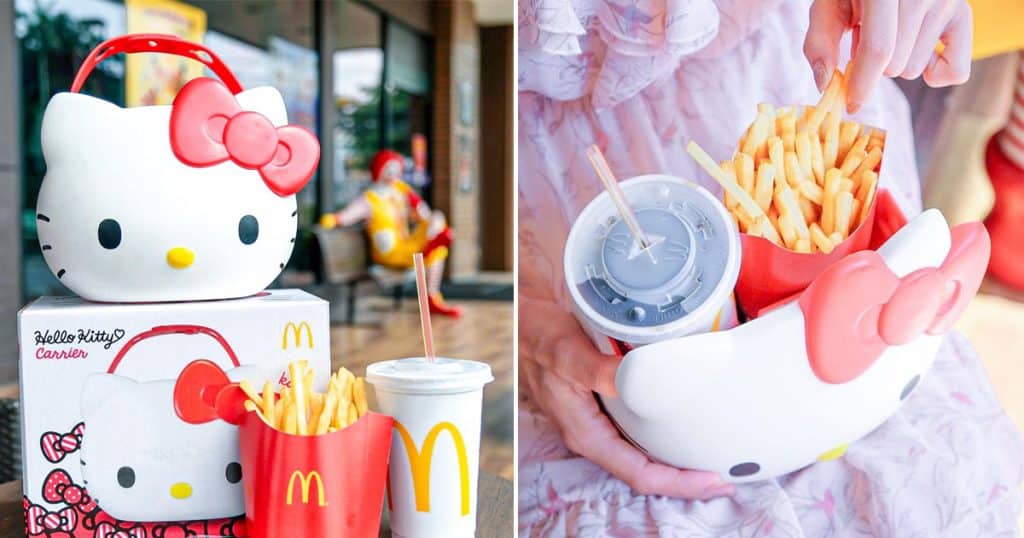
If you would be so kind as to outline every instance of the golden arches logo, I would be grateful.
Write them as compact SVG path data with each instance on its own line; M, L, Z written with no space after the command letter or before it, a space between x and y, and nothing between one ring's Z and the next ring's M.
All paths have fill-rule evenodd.
M424 440L421 451L417 449L415 442L409 432L399 421L395 420L394 425L402 440L409 461L413 484L416 510L422 512L430 512L430 481L431 463L434 449L438 436L444 431L448 432L454 444L459 468L459 473L461 500L461 515L468 515L470 511L470 504L469 469L465 444L462 436L457 427L452 423L447 421L439 422L429 431Z
M306 333L309 349L313 349L314 345L313 332L308 322L303 321L297 324L293 322L288 322L285 326L282 333L282 349L288 349L289 334L291 334L296 349L302 346L302 334Z
M296 479L298 479L301 490L301 501L304 505L309 503L310 489L315 478L317 485L317 498L318 506L323 507L328 505L325 495L324 485L320 475L316 470L305 474L299 470L295 470L290 477L286 495L286 505L293 505L293 495Z

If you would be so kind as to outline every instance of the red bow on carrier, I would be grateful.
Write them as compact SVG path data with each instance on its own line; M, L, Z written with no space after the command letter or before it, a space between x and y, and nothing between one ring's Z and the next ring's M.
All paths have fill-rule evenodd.
M78 511L73 507L69 507L53 512L45 508L31 503L27 498L23 498L26 532L26 536L49 536L53 534L73 533L78 525Z
M308 182L318 165L320 150L317 138L305 128L289 125L275 128L268 118L256 112L243 110L231 92L220 82L211 78L201 77L188 82L179 92L173 103L170 119L170 142L173 153L183 163L197 167L207 167L230 160L242 168L258 170L266 185L279 196L288 196L296 193Z
M57 463L63 460L67 455L76 451L79 449L83 438L85 427L84 422L79 422L69 433L63 434L56 432L46 432L41 436L40 443L44 457L51 463Z
M812 370L822 381L835 384L848 382L862 375L888 347L907 344L925 334L940 335L950 330L980 286L989 259L990 240L982 223L969 223L951 229L951 247L941 267L920 269L900 278L895 275L876 251L864 251L853 254L832 265L810 285L798 300L805 319L806 347Z
M238 384L231 381L221 367L207 359L200 359L190 363L183 369L176 382L173 393L174 407L177 415L184 421L191 424L200 424L220 418L231 424L238 424L245 412L244 403L247 397Z
M121 529L108 522L101 522L96 528L92 538L145 538L147 535L146 529L140 525L135 525L127 529Z

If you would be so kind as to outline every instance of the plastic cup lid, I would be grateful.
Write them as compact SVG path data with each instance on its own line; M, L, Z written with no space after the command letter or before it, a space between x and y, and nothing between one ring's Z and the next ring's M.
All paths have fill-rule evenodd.
M368 366L366 377L368 382L381 389L394 392L415 393L447 393L477 390L494 379L489 364L476 361L438 357L432 365L424 357L417 357L377 362Z

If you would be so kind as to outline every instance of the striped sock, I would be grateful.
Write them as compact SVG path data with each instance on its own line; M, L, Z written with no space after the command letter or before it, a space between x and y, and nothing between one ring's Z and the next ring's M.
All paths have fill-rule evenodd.
M1000 146L1005 156L1019 168L1024 170L1024 51L1021 51L1018 66L1013 98L1009 117L1005 128L1001 133L998 140Z

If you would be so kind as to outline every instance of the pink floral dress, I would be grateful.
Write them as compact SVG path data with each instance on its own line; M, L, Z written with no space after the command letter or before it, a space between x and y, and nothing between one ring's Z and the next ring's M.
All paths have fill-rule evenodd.
M713 155L729 155L760 102L779 104L812 103L819 97L801 48L808 20L808 1L674 0L519 0L519 216L520 294L569 306L561 266L563 244L573 218L602 188L582 152L587 146L598 143L618 177L660 172L693 179L717 193L721 191L684 152L684 144L693 138ZM811 466L778 479L739 486L735 497L701 502L639 495L600 468L566 449L552 423L534 406L525 385L520 386L519 445L519 529L522 536L985 536L1017 535L1024 470L1024 441L997 401L978 355L961 335L949 336L930 373L898 413L869 436L852 444L844 458ZM889 130L881 182L910 217L921 210L908 103L894 84L886 79L855 119Z

